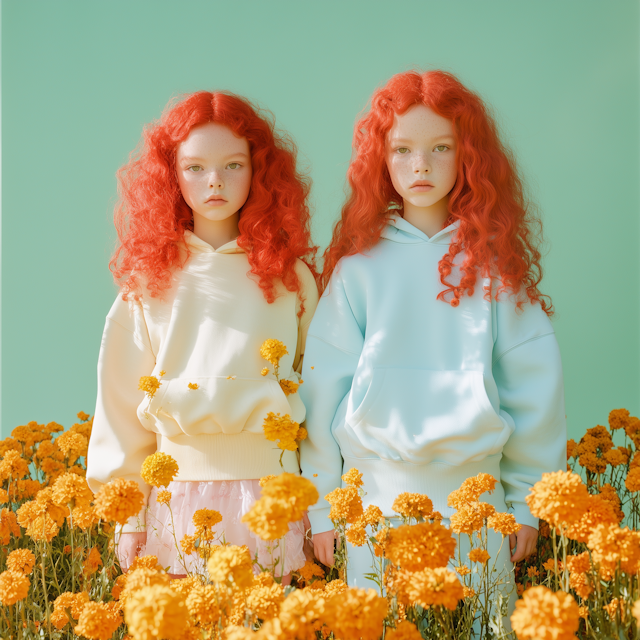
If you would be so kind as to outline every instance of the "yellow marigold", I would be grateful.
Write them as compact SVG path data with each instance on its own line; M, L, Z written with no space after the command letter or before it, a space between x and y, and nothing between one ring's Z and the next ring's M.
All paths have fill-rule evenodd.
M177 462L169 455L162 452L156 452L145 459L142 465L140 473L143 480L148 484L157 487L167 487L177 474L179 470Z
M261 371L261 376L267 376L269 372L269 369L266 367L264 367Z
M613 598L608 605L602 605L611 620L615 620L618 615L623 622L625 618L625 598Z
M84 412L81 411L77 413L77 415L78 419L84 422L85 421L89 420L90 416Z
M543 568L549 572L555 573L555 562L554 558L550 558L542 564ZM562 562L558 560L557 565L558 563L558 572L562 572L563 570Z
M637 448L636 440L640 429L640 420L636 417L629 417L625 426L624 430L628 437L632 439Z
M111 594L115 601L119 600L121 593L125 586L127 578L127 574L121 574L115 581L112 588Z
M569 460L577 455L578 451L577 447L578 447L577 443L573 439L569 439L567 442L567 460Z
M433 568L446 567L450 559L454 557L456 541L447 528L438 523L422 523L415 525L403 525L389 531L386 552L386 556L395 564L409 571L419 571L425 568Z
M338 595L345 593L348 589L348 587L342 580L338 579L334 579L326 584L324 591L327 596Z
M144 496L138 488L138 484L132 480L126 480L122 477L101 486L95 497L95 509L98 516L104 520L110 522L116 522L124 525L130 517L137 515L143 507L145 500Z
M374 544L374 553L376 557L383 557L386 553L387 546L391 529L387 527L382 527L375 533L374 537L376 541Z
M198 533L205 529L211 530L214 526L222 521L222 516L218 511L207 509L200 509L195 511L192 517L192 521L196 528L196 537Z
M191 390L197 390L199 387L200 386L196 383L188 383L188 388Z
M625 485L628 490L632 492L640 491L640 467L635 467L630 469L625 480Z
M619 521L611 503L606 500L600 495L588 495L588 508L579 520L566 529L565 535L569 538L579 542L586 543L590 534L598 524L618 524Z
M321 591L306 589L302 589L291 592L281 605L279 617L283 632L282 637L296 638L302 640L314 640L316 636L316 627L320 627L325 620L326 599Z
M300 441L307 439L308 435L306 428L302 427L300 427L296 435L295 440L299 442Z
M101 602L88 602L84 606L77 625L74 630L76 634L81 635L91 640L110 640L116 630L122 623L122 617L120 613L114 610L105 603Z
M382 625L388 611L388 604L386 599L381 597L372 589L349 588L338 597L331 598L327 603L325 614L327 627L333 631L335 636L339 638L358 638L362 640L378 640L381 634Z
M518 532L523 526L517 523L513 514L509 513L496 513L487 519L487 526L503 536L506 536Z
M156 500L158 504L162 504L169 505L171 501L172 495L170 491L165 490L161 490L157 492Z
M518 640L574 640L575 634L579 626L579 607L571 595L562 591L554 592L543 586L536 586L525 591L522 599L516 601L516 608L511 617L512 628L516 633Z
M569 585L571 589L573 589L580 598L585 599L589 597L594 590L589 581L586 573L571 572L570 575Z
M68 518L69 523L73 522L73 526L79 528L84 531L88 531L98 521L98 517L95 511L95 508L91 506L78 506L72 510L71 514Z
M263 477L259 479L259 483L260 487L264 488L268 482L277 477L278 476L272 475L274 474L270 474L268 475Z
M288 380L280 380L279 383L280 386L285 395L288 396L296 393L298 389L299 385L298 383Z
M274 582L269 585L255 587L248 592L246 600L247 608L250 609L254 616L263 621L269 620L276 617L284 600L284 594L283 587Z
M72 473L67 473L58 477L55 481L53 485L52 499L55 504L61 507L68 507L72 509L78 506L89 506L93 498L93 493L87 484L86 479Z
M534 566L531 566L527 568L527 576L532 578L535 577L539 577L539 573L538 569Z
M264 540L275 540L281 538L288 532L289 528L288 523L292 521L290 517L292 509L289 502L268 496L263 496L256 501L248 512L244 514L241 520L246 523L249 529L259 537Z
M362 523L365 525L372 526L374 527L380 524L380 521L383 520L383 514L380 508L374 505L369 505L364 511L361 517Z
M139 385L138 389L144 391L147 395L149 399L153 398L162 383L154 376L142 376L139 381Z
M385 635L385 640L422 640L422 636L415 625L407 620L403 620L397 623L396 628L387 628Z
M141 556L136 556L133 562L130 567L129 574L137 569L142 568L160 571L164 571L163 567L158 563L157 556L153 555L145 555Z
M17 571L7 570L0 574L0 602L5 606L10 606L21 600L25 599L28 595L30 585L30 581L24 574Z
M484 508L480 508L479 505L487 505L486 503L468 502L460 507L456 513L452 514L450 520L451 530L459 534L470 534L476 531L480 531L484 525L485 514L493 515L491 511ZM490 505L487 506L491 507L495 513L495 509Z
M46 425L45 430L47 432L51 434L60 432L64 431L64 427L61 425L55 422L51 422Z
M253 581L252 561L248 548L243 546L228 545L223 547L216 547L214 552L208 563L208 569L211 580L217 583L233 585L241 589L249 588Z
M363 486L362 473L355 468L351 468L347 473L343 474L341 478L344 483L353 487L358 488Z
M43 501L34 500L23 504L17 511L17 521L22 527L26 529L26 534L34 540L39 541L43 540L50 542L57 534L59 530L58 517L56 510L60 511L60 508L52 505L48 505L44 500L48 495L44 489L37 497L43 496ZM64 522L64 514L60 520Z
M473 562L477 562L481 564L485 564L488 560L490 558L490 554L484 549L476 548L471 550L468 554L469 559Z
M204 585L200 583L194 583L186 598L186 605L189 612L200 625L205 625L217 623L221 613L218 602L219 596L216 588L212 585Z
M433 510L433 504L430 498L425 495L417 493L411 493L405 492L398 495L392 506L392 510L407 518L426 518Z
M451 507L459 509L464 505L471 502L477 502L482 493L489 492L493 492L497 481L490 474L480 473L477 476L466 479L458 490L456 490L449 494L447 504Z
M0 504L7 504L9 501L9 497L7 491L3 489L0 489Z
M8 450L4 455L0 464L0 481L11 478L14 480L22 478L29 475L29 468L27 463L16 450Z
M325 496L325 499L331 506L329 517L333 522L344 521L350 524L354 523L362 516L363 512L362 500L356 488L352 486L348 486L345 488L337 488Z
M61 630L66 624L70 622L66 610L70 610L73 619L78 621L84 608L89 601L89 594L85 592L76 593L66 592L55 598L51 621L57 630Z
M180 542L181 547L185 554L190 555L196 551L195 546L196 536L192 535L184 534L184 535Z
M55 478L59 476L63 473L65 469L65 465L58 461L52 458L45 458L42 462L40 466L41 470L50 478Z
M588 572L591 568L591 563L589 557L589 553L586 551L580 554L567 556L567 567L570 572L584 573Z
M612 449L605 453L603 457L607 463L613 467L622 465L627 463L628 459L628 454L625 455L626 449L622 448Z
M69 431L59 436L56 440L56 443L63 454L71 463L81 456L86 456L88 448L88 438L79 433Z
M613 410L609 413L608 421L611 430L623 429L627 424L630 414L627 409L619 409Z
M463 587L454 573L443 567L438 568L426 568L411 575L411 579L405 586L405 590L410 602L419 604L424 607L435 606L442 606L453 611L457 606L458 602L464 597Z
M346 538L353 546L360 547L367 543L367 536L366 529L358 524L354 524L346 530L345 534Z
M89 576L95 573L103 563L100 553L97 547L94 546L89 553L83 565L83 572L85 576Z
M471 569L466 565L460 565L462 566L455 567L455 571L460 575L463 576L467 575L471 573Z
M295 451L297 447L295 440L300 427L297 422L292 421L288 413L281 417L279 413L269 412L264 420L263 428L266 439L270 441L278 441L278 447L284 450L291 450Z
M475 590L471 587L463 586L463 596L466 600L467 599L473 598L476 594ZM517 585L520 586L522 585Z
M9 554L6 561L7 566L9 570L26 575L31 574L36 560L35 555L28 549L19 548L21 549L16 549Z
M172 590L169 586L159 585L140 588L129 596L124 607L125 619L130 633L137 640L155 640L161 638L175 638L185 632L188 626L188 615L184 596Z
M624 514L621 508L621 501L615 488L609 484L605 484L600 489L600 497L609 502L613 509L617 519L617 522L621 522L624 516Z
M569 472L560 471L552 473L544 473L541 480L536 483L530 490L531 494L525 498L531 512L534 517L542 518L557 528L563 529L579 521L588 508L589 500L589 494L587 489L579 475Z
M281 341L274 339L268 339L260 346L260 353L261 357L269 362L276 367L278 366L281 358L288 353L286 346Z
M311 582L313 579L315 577L323 579L325 576L325 574L321 567L312 561L307 560L302 568L298 569L297 572L299 575L302 582L306 584Z
M631 575L638 571L640 559L640 532L631 530L627 528L621 528L616 524L601 524L596 526L588 538L587 545L591 552L594 563L599 566L601 576L605 579L609 579L614 575L619 561L621 570Z
M272 497L289 503L291 510L290 516L290 521L296 521L301 519L304 513L309 507L317 502L319 495L315 485L309 479L290 473L283 473L273 478L263 486L262 495Z

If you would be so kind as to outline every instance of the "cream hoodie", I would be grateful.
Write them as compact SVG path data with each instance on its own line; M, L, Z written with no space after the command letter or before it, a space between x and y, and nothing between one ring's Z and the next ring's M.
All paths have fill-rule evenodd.
M261 370L269 364L259 354L261 343L270 338L281 340L290 352L280 360L280 378L297 381L307 330L319 298L313 274L300 259L295 266L302 285L301 293L290 292L279 282L276 301L269 305L249 271L248 258L234 240L216 250L189 231L184 233L191 255L184 266L173 274L172 286L162 300L144 295L140 301L124 302L119 294L107 317L98 362L98 395L88 456L87 480L94 493L106 482L120 477L136 481L147 498L151 488L139 476L144 459L158 450L171 455L179 465L178 481L204 481L254 479L283 471L279 463L280 449L263 435L263 421L269 411L287 415L300 424L305 418L305 408L298 393L286 397L272 373L262 377ZM138 389L141 376L154 376L162 383L152 399ZM286 471L298 472L297 453L286 451L282 459ZM136 518L132 518L124 530L129 532L144 525L144 511ZM305 310L299 317L302 302Z

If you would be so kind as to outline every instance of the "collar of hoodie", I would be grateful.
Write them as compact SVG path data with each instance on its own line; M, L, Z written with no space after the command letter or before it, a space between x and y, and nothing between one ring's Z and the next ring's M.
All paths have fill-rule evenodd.
M456 221L443 229L430 238L424 233L403 218L397 214L392 214L388 219L387 224L382 233L382 237L394 242L406 244L428 243L432 244L447 245L451 243L451 235L456 231L459 226L460 222Z
M191 251L198 252L225 254L230 254L245 253L237 244L237 238L215 249L209 244L194 234L193 232L186 230L184 235L185 241Z

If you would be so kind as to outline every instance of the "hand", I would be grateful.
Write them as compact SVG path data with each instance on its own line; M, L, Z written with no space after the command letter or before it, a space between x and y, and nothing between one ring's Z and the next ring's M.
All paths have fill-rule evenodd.
M314 553L317 559L326 566L334 566L334 552L335 530L331 530L329 531L313 535Z
M537 542L538 532L536 528L523 524L521 529L518 533L509 535L509 542L510 550L512 554L511 559L512 562L517 562L528 556L535 551ZM514 555L513 551L514 547L516 547L516 551Z
M118 544L116 546L116 552L122 571L126 573L136 557L143 553L146 547L146 532L126 532L121 534Z

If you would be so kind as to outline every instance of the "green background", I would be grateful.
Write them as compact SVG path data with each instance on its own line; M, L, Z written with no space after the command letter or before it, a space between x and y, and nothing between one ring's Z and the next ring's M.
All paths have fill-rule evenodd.
M354 121L374 89L395 73L413 67L450 69L494 107L506 141L515 151L531 194L541 209L548 243L543 290L552 296L557 312L554 323L563 357L569 430L573 437L606 418L610 408L628 407L636 416L640 410L639 247L638 3L634 1L447 1L246 1L242 2L137 0L99 2L48 0L5 0L2 4L2 434L30 420L71 424L77 411L93 412L96 385L95 370L104 318L116 294L107 265L115 240L111 215L116 193L115 172L138 142L143 125L158 117L171 96L204 88L228 89L249 97L276 113L278 125L292 133L313 178L314 238L324 248L341 205Z

